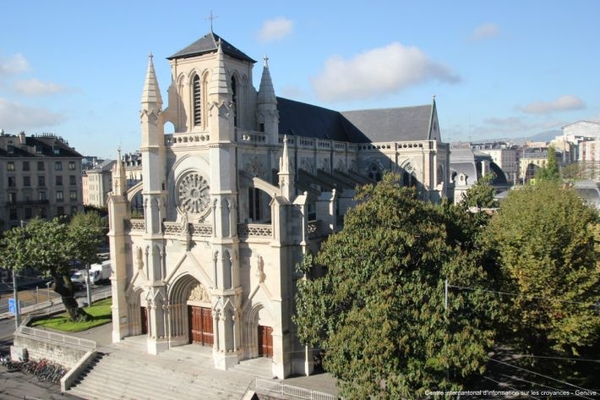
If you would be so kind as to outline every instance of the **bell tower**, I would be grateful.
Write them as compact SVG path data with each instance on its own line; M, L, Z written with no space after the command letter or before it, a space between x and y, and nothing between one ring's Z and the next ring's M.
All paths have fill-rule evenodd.
M142 251L145 255L148 274L148 292L145 300L148 313L148 352L155 355L168 348L168 329L165 323L164 313L168 306L165 279L165 246L162 234L162 222L166 215L166 150L164 140L164 121L162 111L162 101L153 63L152 56L150 54L141 102L141 120L142 142L140 150L142 157L143 196L144 208L145 230Z
M217 333L213 349L215 368L226 369L239 362L241 337L241 292L239 273L239 242L237 234L237 176L236 159L237 147L235 140L234 112L231 92L228 83L222 44L220 39L217 44L217 52L208 88L208 113L210 132L209 149L210 171L210 193L213 221L213 237L211 243L214 266L213 310L214 328Z

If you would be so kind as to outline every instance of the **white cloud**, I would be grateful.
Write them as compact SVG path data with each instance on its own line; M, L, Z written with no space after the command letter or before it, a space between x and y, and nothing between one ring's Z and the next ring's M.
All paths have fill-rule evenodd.
M67 91L69 89L67 87L57 84L49 82L44 82L37 80L39 79L31 78L33 79L15 81L14 88L18 93L26 95L42 95L58 93Z
M548 102L540 101L531 103L523 108L523 112L531 114L546 114L565 111L584 109L585 105L583 101L577 97L572 95L565 95L559 97L553 101Z
M293 30L293 22L285 17L280 17L273 19L269 20L264 23L259 33L259 40L262 42L268 42L282 39L289 35Z
M498 36L500 32L498 25L494 23L486 23L476 28L471 35L471 40L477 41L480 40L485 40L494 37Z
M397 92L407 87L432 80L453 83L459 82L461 78L448 67L443 64L430 60L425 53L418 48L405 46L398 42L394 42L384 47L373 49L358 55L352 59L346 60L339 56L333 56L326 60L323 70L320 75L312 79L312 86L318 98L325 101L348 100L364 99Z
M64 115L40 108L35 108L12 102L0 98L0 127L6 131L11 131L15 132L34 128L54 126L65 121L66 117Z
M11 57L2 57L0 54L0 77L8 75L12 75L21 73L29 70L29 63L22 54L17 54Z

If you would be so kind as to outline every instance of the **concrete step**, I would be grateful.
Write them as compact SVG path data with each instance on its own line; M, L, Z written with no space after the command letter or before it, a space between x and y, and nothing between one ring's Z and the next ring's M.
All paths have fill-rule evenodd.
M272 366L272 360L269 358L256 358L254 359L244 360L232 368L232 370L256 377L267 379L273 379Z
M212 368L212 359L204 352L168 351L162 356L155 356L135 350L136 346L129 347L129 345L120 346L119 350L104 355L91 365L89 369L83 373L79 381L68 392L72 394L87 399L140 399L173 399L182 400L202 398L211 399L239 399L254 377L232 372L227 374L233 379L223 379L223 371L217 371Z

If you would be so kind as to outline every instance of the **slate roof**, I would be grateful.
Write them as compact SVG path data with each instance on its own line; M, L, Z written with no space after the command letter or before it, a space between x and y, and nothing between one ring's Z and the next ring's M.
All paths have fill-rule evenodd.
M190 45L171 56L166 58L169 59L167 60L193 57L217 51L217 43L220 38L221 41L221 45L223 53L236 59L253 63L257 62L231 44L213 32L212 31Z
M374 142L417 140L430 140L430 124L432 113L432 105L423 105L410 107L367 110L347 111L341 113L345 118L365 135Z
M0 141L2 141L2 146L0 146L0 156L5 157L72 157L79 158L83 156L72 148L59 137L53 135L43 136L27 136L25 140L25 145L20 145L18 136L13 135L0 136Z
M429 140L430 122L433 105L397 108L350 111L340 112L283 98L277 97L278 108L280 120L279 125L279 134L284 134L356 143L362 143L415 140Z
M369 142L368 138L345 120L339 112L309 104L283 98L277 96L277 106L279 114L279 133L304 137L351 142Z

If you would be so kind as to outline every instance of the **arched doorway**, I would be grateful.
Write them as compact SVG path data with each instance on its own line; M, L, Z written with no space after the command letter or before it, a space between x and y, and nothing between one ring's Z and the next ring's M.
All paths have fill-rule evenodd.
M212 346L214 343L214 336L212 310L210 307L210 299L202 284L198 283L193 289L188 299L187 304L189 327L189 343L198 344L205 346Z
M192 343L207 346L212 346L214 342L214 323L210 299L210 295L204 285L192 276L186 274L178 279L173 285L169 297L169 314L171 334L171 343L175 346Z
M273 358L273 319L270 312L260 304L256 304L248 313L248 322L246 334L246 342L247 358L264 357Z

